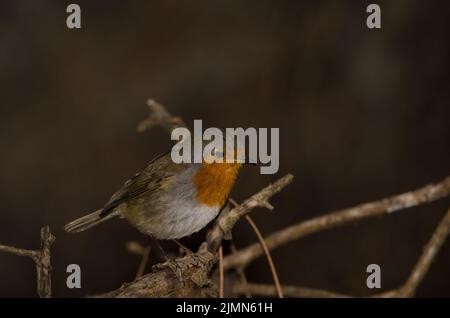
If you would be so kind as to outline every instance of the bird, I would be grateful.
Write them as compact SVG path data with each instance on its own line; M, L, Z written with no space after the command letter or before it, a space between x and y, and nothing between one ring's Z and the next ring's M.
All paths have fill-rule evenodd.
M199 163L173 163L169 151L158 156L146 165L144 169L125 182L121 188L113 194L109 201L101 208L69 223L64 227L65 231L72 233L82 232L105 221L115 217L124 218L141 232L157 240L175 240L189 236L199 231L214 219L225 205L236 180L240 169L243 163L237 161L229 162L210 162L213 160L204 160ZM240 150L236 148L232 150L218 148L211 152L212 157L217 159L236 155Z

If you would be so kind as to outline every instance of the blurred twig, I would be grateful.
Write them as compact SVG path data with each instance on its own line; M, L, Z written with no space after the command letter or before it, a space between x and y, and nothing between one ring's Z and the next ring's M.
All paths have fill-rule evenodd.
M217 251L218 247L225 236L230 234L229 233L240 218L244 216L257 207L264 207L272 210L273 206L268 201L273 195L279 192L292 182L293 178L292 174L288 174L269 185L236 207L230 210L225 210L221 212L216 222L216 224L208 234L207 240L208 248L211 252Z
M143 275L148 262L151 250L151 246L144 246L138 242L134 241L129 241L126 246L128 250L129 251L134 254L142 256L141 257L141 261L137 271L135 279L137 279Z
M248 281L244 271L244 269L238 268L236 270L239 276L240 285L244 287L248 284ZM233 241L232 241L230 245L231 252L233 253L237 252L237 249ZM251 292L249 290L245 290L243 294L244 294L246 298L251 298L252 296Z
M40 234L41 244L41 250L27 250L9 246L0 245L0 251L11 253L19 256L23 256L31 258L35 263L36 267L37 279L37 292L40 298L51 298L51 272L52 270L50 258L50 252L51 246L55 240L54 235L50 231L48 226L44 226L46 227L41 228Z
M248 223L249 223L256 235L266 256L274 281L274 284L276 288L278 298L283 298L283 294L279 280L279 279L275 265L271 256L271 254L265 243L264 239L260 231L255 223L249 215L246 215L245 218ZM237 202L231 198L229 200L235 207L239 205Z
M164 128L167 132L171 133L174 128L181 127L185 127L186 125L180 117L175 117L170 114L162 105L151 99L147 100L147 105L149 108L149 113L148 117L139 123L137 127L138 132L143 132L153 127L158 126Z
M436 228L430 239L423 249L423 251L419 259L415 265L409 277L404 285L395 290L375 295L375 297L413 297L417 288L424 278L437 254L447 238L450 232L450 208Z
M274 281L275 288L276 290L276 294L278 298L283 298L283 293L279 279L277 271L269 250L266 245L263 237L261 233L254 222L253 221L247 214L245 217L247 221L251 226L256 234L266 257L268 261L269 265Z
M425 246L421 255L404 285L396 289L373 295L374 298L409 297L413 297L419 285L427 273L434 259L450 233L450 208L436 228L431 238ZM351 296L323 290L292 286L281 286L287 297L351 297ZM276 286L271 285L253 284L246 284L238 283L233 286L233 293L239 295L249 292L262 296L273 296L277 295Z
M223 249L222 244L219 249L219 297L222 298L224 297L224 278L223 259Z

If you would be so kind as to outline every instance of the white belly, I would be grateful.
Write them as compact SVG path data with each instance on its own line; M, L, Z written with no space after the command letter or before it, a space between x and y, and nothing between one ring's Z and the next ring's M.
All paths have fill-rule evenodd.
M220 208L218 207L209 207L205 205L201 205L194 200L180 202L174 199L168 207L163 217L159 218L158 224L158 228L153 231L152 235L159 239L176 239L188 236L202 229L218 215Z

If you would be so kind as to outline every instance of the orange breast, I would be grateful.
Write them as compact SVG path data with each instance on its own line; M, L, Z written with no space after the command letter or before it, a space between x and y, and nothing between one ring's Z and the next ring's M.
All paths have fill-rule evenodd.
M208 206L222 206L225 202L235 182L239 169L241 165L237 163L209 163L211 164L204 163L194 176L193 183L197 190L196 199L200 202Z

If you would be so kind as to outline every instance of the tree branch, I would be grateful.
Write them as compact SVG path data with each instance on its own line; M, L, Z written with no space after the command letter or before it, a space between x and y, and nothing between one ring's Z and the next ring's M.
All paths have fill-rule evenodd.
M152 273L143 276L130 284L125 284L117 290L101 295L96 297L213 297L217 297L217 287L209 278L209 274L213 266L217 260L216 255L223 239L229 233L240 218L248 213L256 207L267 207L269 199L274 195L279 192L293 180L293 176L289 174L269 185L233 209L224 209L219 216L210 232L208 233L206 241L201 246L197 252L171 261L155 265Z
M28 257L34 260L38 259L37 258L37 251L33 250L27 250L14 247L10 246L0 245L0 252L5 252L17 255L18 256L23 256Z
M409 297L413 297L419 285L423 280L436 256L450 233L450 208L436 228L430 240L425 246L421 255L406 282L399 288L370 296L376 298ZM282 286L282 289L286 296L291 297L331 297L335 298L346 297L353 297L351 296L337 293L324 290L293 286ZM246 293L250 293L262 296L277 296L276 286L259 284L248 284L236 283L233 287L233 293L237 295L241 295Z
M398 289L375 295L374 297L413 297L417 288L422 281L429 270L432 263L450 233L450 208L436 228L430 239L423 249L423 251L419 259L412 270L410 275L405 284Z
M274 263L270 252L266 245L263 237L256 225L250 217L250 216L246 215L245 217L248 222L253 229L257 236L261 246L266 256L274 281L275 288L277 293L275 295L279 298L284 298L284 296L276 268Z
M170 114L162 105L151 99L147 100L147 105L149 108L149 113L148 117L139 123L137 127L138 132L143 132L153 127L158 126L162 127L170 134L173 129L179 127L187 127L183 121L180 117L175 117Z
M362 204L354 207L329 213L322 216L298 223L276 232L265 238L265 241L269 249L272 250L285 244L311 234L356 221L379 215L387 214L443 198L450 195L450 176L436 184L432 184L416 190L369 203ZM236 253L229 255L224 258L224 266L225 270L233 268L244 267L263 254L263 250L257 242L247 247L241 249Z

